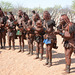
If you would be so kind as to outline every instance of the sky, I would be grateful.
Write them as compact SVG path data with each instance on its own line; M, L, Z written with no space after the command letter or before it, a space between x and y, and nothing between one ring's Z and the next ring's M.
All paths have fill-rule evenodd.
M21 6L31 8L41 7L41 8L54 7L56 5L60 5L64 8L65 7L71 6L72 5L72 1L74 0L0 0L1 1L10 2L15 6Z

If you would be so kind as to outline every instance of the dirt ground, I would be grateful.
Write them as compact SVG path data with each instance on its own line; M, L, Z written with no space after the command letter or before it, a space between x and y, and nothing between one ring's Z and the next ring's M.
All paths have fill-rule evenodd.
M44 51L44 59L41 61L38 59L35 60L34 58L36 57L35 53L36 46L34 46L34 55L30 56L32 55L27 55L28 51L28 44L26 39L25 42L25 50L24 48L25 52L23 53L18 53L19 49L19 45L18 38L15 42L16 46L15 48L16 48L14 52L11 48L11 50L8 50L8 45L6 42L6 49L0 49L0 75L66 75L62 73L64 73L65 63L65 59L64 50L61 37L59 36L57 36L57 41L58 41L57 45L60 47L56 50L54 49L52 49L52 56L53 54L52 59L53 57L52 63L52 67L48 67L43 65L45 63L46 59L46 57L45 50ZM68 75L75 75L75 57L73 53L72 55L72 60L71 69L71 73ZM45 48L45 46L44 44L44 50Z

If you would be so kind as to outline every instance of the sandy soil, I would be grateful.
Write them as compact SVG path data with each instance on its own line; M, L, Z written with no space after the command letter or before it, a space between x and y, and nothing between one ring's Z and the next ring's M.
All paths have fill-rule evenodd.
M64 75L63 73L65 72L63 71L65 67L65 58L63 45L61 44L62 40L60 36L57 36L58 44L59 48L57 50L53 49L52 48L53 61L52 59L53 64L52 62L52 67L43 66L44 62L45 64L46 59L45 50L44 53L44 58L41 62L39 59L35 60L34 58L36 57L35 52L36 54L35 49L36 48L34 45L34 54L33 56L29 55L27 55L28 51L28 47L26 39L25 41L25 50L24 48L25 52L23 53L18 53L19 49L18 45L19 43L18 44L18 39L15 41L16 45L16 49L14 52L11 48L11 50L8 50L8 45L6 42L6 49L0 49L0 75ZM75 75L75 57L72 53L72 58L71 71L70 75ZM45 49L45 46L44 47Z

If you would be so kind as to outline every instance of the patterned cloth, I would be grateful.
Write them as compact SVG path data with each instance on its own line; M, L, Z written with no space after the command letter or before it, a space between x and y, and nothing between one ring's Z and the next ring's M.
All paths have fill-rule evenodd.
M44 39L43 43L47 44L51 44L51 40L47 39Z
M21 31L19 29L16 34L17 35L22 35Z

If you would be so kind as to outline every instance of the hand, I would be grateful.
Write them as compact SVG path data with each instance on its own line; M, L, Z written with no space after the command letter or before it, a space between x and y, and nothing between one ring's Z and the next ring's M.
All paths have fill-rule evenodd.
M5 27L8 27L9 25L7 23Z
M30 28L27 28L27 31L30 31Z
M4 26L4 24L1 25Z

